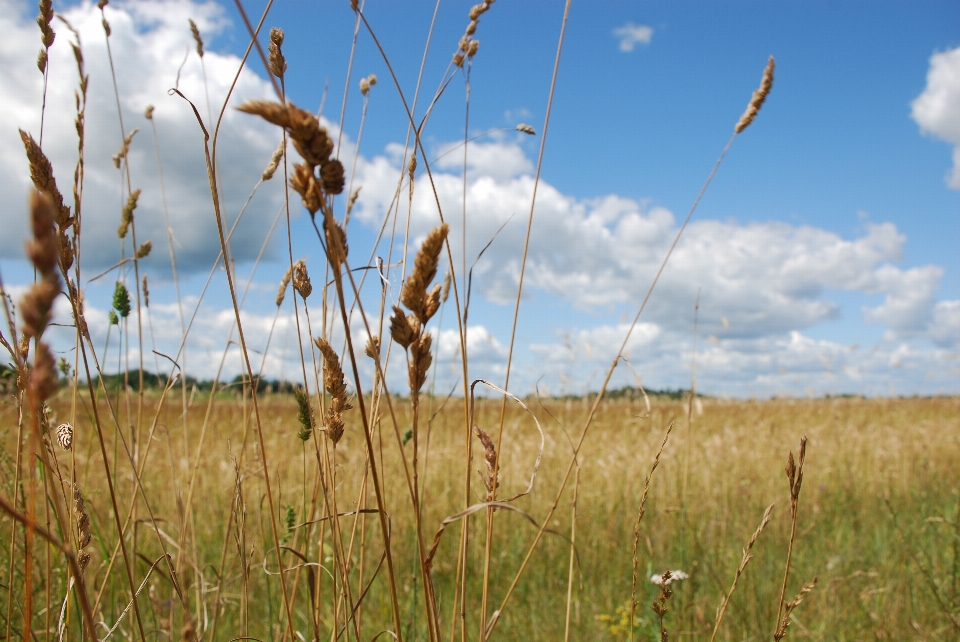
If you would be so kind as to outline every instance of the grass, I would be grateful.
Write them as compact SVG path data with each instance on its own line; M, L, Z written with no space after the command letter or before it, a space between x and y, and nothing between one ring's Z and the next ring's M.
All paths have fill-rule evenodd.
M395 201L382 226L388 265L401 259L399 300L388 300L382 283L351 271L365 260L349 254L348 212L357 197L331 137L312 111L288 104L282 31L271 29L266 53L257 39L249 50L268 70L279 100L247 102L240 109L277 126L285 141L251 194L276 172L286 184L289 269L276 299L277 315L293 306L301 357L296 394L260 379L260 364L238 319L246 296L232 265L223 271L237 322L225 347L240 346L244 372L227 384L200 385L179 371L197 358L180 350L169 373L148 374L142 359L152 328L140 262L152 249L151 241L137 242L136 213L140 191L132 184L127 154L132 137L117 114L123 145L115 158L126 203L117 213L122 248L115 267L92 278L81 270L86 78L77 34L79 150L70 203L37 139L22 133L34 186L29 213L34 237L26 251L38 277L19 304L20 326L4 297L7 324L0 342L10 356L0 403L0 584L2 628L8 637L31 639L378 639L657 639L678 638L859 640L904 638L951 639L960 628L960 491L955 470L960 453L960 403L957 399L733 401L605 390L624 347L597 392L588 398L518 399L489 382L470 381L465 330L470 289L465 265L455 266L447 222L452 213L440 210L435 228L413 254L402 200L433 187L415 105L389 72L411 121ZM461 386L450 400L432 397L434 333L444 310L453 315L461 340ZM632 332L676 244L736 136L754 121L774 81L771 57L759 85L700 191L634 317ZM218 171L214 110L207 100L207 117L190 101L203 139L221 256L231 256ZM84 329L83 287L105 274L117 279L111 321L102 350ZM465 82L467 115L479 17L493 7L489 0L471 9L467 27L435 96L457 80ZM72 362L56 363L44 337L54 299L63 292L71 303L76 343ZM293 263L289 209L307 208L326 264ZM40 2L41 71L45 75L53 18L51 3ZM172 243L168 244L184 333L188 327ZM407 363L407 381L385 381L391 359ZM74 428L71 449L57 444L65 422ZM364 116L376 77L361 81ZM541 132L538 178L548 129L551 97ZM379 43L358 6L356 25ZM520 313L525 250L512 323ZM347 321L355 311L365 326L361 333ZM203 34L190 22L201 60ZM560 30L553 81L561 58L564 30ZM121 357L136 344L139 364ZM474 399L478 384L495 396ZM526 225L529 244L536 191ZM106 373L108 358L122 373Z
M678 428L663 452L640 531L637 637L644 640L656 634L656 618L649 605L659 591L648 578L669 569L683 569L691 578L674 584L665 623L673 635L707 639L712 629L715 611L731 582L745 544L768 504L776 501L771 522L756 544L751 562L732 597L719 639L769 639L774 623L790 529L788 488L783 475L784 451L805 432L810 443L788 599L816 575L820 582L796 613L789 636L821 640L898 639L916 636L947 640L954 635L913 558L920 559L936 581L942 596L956 606L956 530L958 491L954 470L960 448L960 400L944 398L881 400L849 399L762 402L705 400L703 416L695 416L691 432ZM666 425L685 416L684 402L655 398L649 419L642 400L603 403L591 438L581 453L576 562L571 623L572 639L626 639L601 619L629 601L633 523L645 477ZM263 640L275 636L282 606L270 557L271 537L256 460L241 464L250 573L244 599L242 568L232 533L222 585L216 578L235 491L236 463L244 431L242 400L216 400L210 439L200 461L189 567L200 572L191 581L210 611L222 590L222 631L240 631L240 601L247 599L248 634ZM569 547L570 496L535 558L498 630L505 639L557 639L563 635ZM291 395L265 396L261 412L278 420L268 426L266 446L277 463L275 482L280 507L292 506L299 525L314 482L315 466L308 466L306 484L303 478L304 445L296 436L296 403ZM434 418L424 494L424 523L431 529L460 508L458 411L451 407ZM571 449L564 430L574 430L588 411L584 401L543 401L556 420L543 421L547 437L542 467L534 493L518 502L518 507L536 517L547 509ZM144 484L164 531L176 538L177 506L192 464L177 456L181 434L160 435L170 446L151 452ZM402 613L411 638L425 637L414 524L407 513L391 511ZM97 480L97 452L76 451L77 476L91 514L94 558L87 572L96 579L115 538L108 513L107 490ZM525 412L508 411L504 437L514 446L501 455L501 481L507 494L525 487L539 439ZM506 512L495 541L490 593L503 595L536 529L521 515ZM354 511L362 483L363 446L356 432L347 432L338 446L340 511ZM441 614L446 612L455 581L456 537L453 530L442 538L434 571ZM382 583L375 584L364 606L363 640L373 636L391 618L389 597ZM163 628L171 582L155 571L146 592L159 597L143 606L151 627ZM162 553L144 525L137 530L138 576ZM123 586L114 579L102 616L112 623L125 605ZM500 404L490 400L478 403L478 426L496 423ZM389 479L402 475L398 458L385 447L382 474ZM692 437L687 501L682 499L682 456ZM405 492L398 486L386 489L386 506L404 506ZM14 424L17 407L8 402L2 407L2 426ZM377 551L378 535L369 515L366 526L367 545ZM166 405L160 423L175 427L178 407ZM312 560L320 554L315 532L311 545L296 547ZM310 620L300 611L294 628L309 636ZM324 548L328 567L333 558L328 528ZM70 407L57 399L51 405L62 416ZM296 603L307 602L308 592L301 582ZM120 474L118 487L129 489L133 480ZM483 551L472 551L470 563L480 565ZM159 400L156 391L147 397L150 410ZM354 517L345 517L342 526L350 532ZM14 452L8 430L5 452ZM285 541L297 542L296 529ZM329 606L322 619L332 622Z

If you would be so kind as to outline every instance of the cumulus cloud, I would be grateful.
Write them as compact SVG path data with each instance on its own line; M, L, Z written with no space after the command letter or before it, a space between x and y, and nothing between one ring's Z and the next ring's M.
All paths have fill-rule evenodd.
M227 25L222 7L212 2L194 3L187 0L133 0L106 6L125 133L139 127L129 154L132 189L143 189L136 215L138 243L152 239L155 249L151 262L159 269L165 265L167 240L151 124L142 114L152 103L164 176L167 206L178 252L178 267L186 272L210 267L217 253L215 223L204 162L202 134L188 103L167 93L179 80L179 89L196 103L204 119L208 119L203 72L187 22L192 17L207 40L215 38ZM87 72L90 78L86 118L83 227L85 267L99 268L119 260L120 244L116 232L127 187L124 175L115 168L110 157L121 148L121 135L100 13L90 2L67 7L62 14L79 32ZM0 76L3 95L0 106L0 189L15 204L25 197L31 182L17 128L23 129L39 140L43 79L35 63L39 42L34 5L14 0L5 0L0 15ZM228 223L235 219L281 137L279 130L231 108L244 99L272 97L271 84L245 69L225 111L218 146L220 169L224 214ZM61 191L69 196L77 153L74 92L79 80L69 42L75 39L62 23L54 22L57 38L50 51L50 73L42 146L52 162ZM233 252L237 262L253 259L281 201L282 185L277 181L266 184L251 204L233 239ZM208 45L204 61L214 119L240 64L238 57L215 53ZM0 239L0 256L19 259L27 232L25 215L8 217L9 225Z
M612 33L619 41L619 49L623 52L632 52L638 43L646 44L650 43L654 32L653 28L643 24L638 25L632 22L629 22L621 26L615 28Z
M930 318L943 270L933 265L903 270L892 265L901 258L905 238L892 223L867 224L859 235L850 239L820 228L775 222L741 224L734 221L702 220L691 223L666 268L645 318L664 325L688 318L698 290L702 291L703 331L733 337L754 337L807 329L822 321L838 319L841 308L829 298L834 291L855 291L887 297L879 307L864 311L870 321L883 323L903 337L922 335ZM539 186L525 285L558 296L583 309L632 307L640 301L677 232L677 223L671 211L614 195L582 200L566 194L543 180ZM497 303L509 303L515 296L525 235L522 217L514 216L528 209L534 183L529 173L513 177L478 174L467 178L467 262L472 262L486 243L495 240L474 268L474 291ZM393 203L398 165L382 156L358 164L359 180L364 184L358 217L377 226ZM414 196L410 227L414 246L439 220L433 193L421 180ZM463 193L462 179L457 174L437 171L433 177L442 210L460 213ZM453 240L462 238L462 216L447 216ZM459 242L452 244L455 265L461 264L463 251Z
M946 177L947 184L952 188L960 190L960 47L948 51L934 54L931 58L925 90L911 103L912 117L920 126L923 132L940 138L953 145L953 167Z

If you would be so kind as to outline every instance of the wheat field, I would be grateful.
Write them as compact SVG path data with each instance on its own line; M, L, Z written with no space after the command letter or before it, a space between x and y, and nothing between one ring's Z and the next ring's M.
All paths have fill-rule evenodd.
M77 69L76 126L79 153L75 167L53 167L35 133L20 130L33 189L27 210L32 236L24 251L37 276L17 302L5 295L0 415L0 630L10 639L55 640L448 640L667 639L781 640L956 639L960 629L960 401L956 397L730 400L684 392L673 395L607 387L661 273L654 274L623 344L598 389L581 397L515 396L493 383L470 378L466 325L469 278L453 259L451 231L437 198L437 225L417 244L395 224L417 191L434 190L421 131L411 126L385 245L407 248L394 298L364 258L351 254L349 216L358 196L332 134L312 107L296 106L286 95L287 60L282 29L262 27L246 65L263 64L278 95L238 105L244 118L273 125L282 141L253 190L275 177L281 181L317 251L310 266L291 253L276 299L277 311L293 305L300 343L298 370L282 383L260 376L269 352L245 329L241 312L246 295L234 264L218 268L237 330L221 348L239 353L240 370L203 383L182 375L181 365L207 355L167 354L169 371L153 372L148 355L149 273L140 265L163 240L137 238L138 189L130 180L130 132L113 160L125 179L124 202L115 214L122 247L108 278L116 280L105 346L94 344L84 309L85 286L100 277L83 268L84 123L88 82L79 35L41 0L39 71L45 75L54 35L71 40ZM209 244L232 255L212 124L186 94L175 88L170 95L191 105L204 154L217 235ZM743 111L661 265L661 272L731 144L757 119L774 83L775 59L770 56ZM485 0L464 16L465 28L439 87L465 77L479 52L479 18L497 6ZM460 384L446 397L434 386L442 315L459 338ZM71 317L55 319L74 347L58 360L48 334L57 300L67 302ZM122 340L137 346L138 361L111 370ZM364 118L371 87L391 80L370 75L358 79ZM357 28L376 35L355 1ZM191 20L197 56L203 58L203 35ZM522 301L522 275L512 315L515 323ZM169 244L173 280L178 279L173 242ZM115 37L103 12L104 38ZM561 29L553 79L560 63Z

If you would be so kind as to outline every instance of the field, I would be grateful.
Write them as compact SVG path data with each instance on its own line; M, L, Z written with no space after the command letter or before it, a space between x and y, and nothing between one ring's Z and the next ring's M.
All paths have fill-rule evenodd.
M772 636L791 528L789 490L782 467L803 434L808 440L788 598L816 577L818 582L793 615L789 636L814 640L954 639L946 609L956 615L958 604L958 494L956 464L960 455L960 401L954 398L869 400L853 398L759 401L702 400L702 415L694 408L689 425L685 402L652 396L649 417L643 399L603 402L580 454L575 523L572 486L562 497L547 532L502 616L497 635L503 639L559 639L565 632L572 526L576 526L570 625L572 639L627 639L627 627L620 622L630 603L634 525L646 476L669 423L676 422L653 477L640 532L637 638L654 640L660 633L651 605L659 590L648 578L667 570L684 570L690 578L673 584L664 625L674 639L709 639L717 609L732 581L744 547L769 504L775 503L770 523L758 540L723 621L719 639L758 640ZM221 394L211 402L206 433L199 421L184 432L175 402L161 409L152 447L140 446L144 490L167 551L174 557L198 631L209 637L220 604L217 638L280 636L282 615L262 473L250 430L249 402ZM317 582L321 598L318 627L325 638L333 624L332 529L314 521L325 512L317 504L315 450L297 438L297 406L291 395L267 395L260 404L280 523L292 507L294 529L284 534L288 569L304 558L326 567ZM100 455L91 434L78 432L71 453L51 449L65 478L75 473L91 522L93 557L86 571L91 593L104 592L98 618L114 623L130 597L122 573L104 570L116 543L108 491L99 475ZM462 508L463 465L462 400L451 399L429 424L429 448L423 453L423 527L431 538L443 519ZM533 492L516 504L538 523L549 510L589 408L589 400L527 400L546 432L543 459ZM425 638L414 523L401 508L408 499L403 484L386 484L385 501L390 513L400 605L408 638ZM502 599L538 529L523 515L505 511L495 529L489 588L494 601ZM525 490L540 441L534 422L513 403L507 413L501 463L502 494ZM174 599L167 571L159 564L141 593L140 612L149 638L177 637L184 624L179 604L169 616ZM337 446L337 511L348 514L373 502L361 499L365 456L362 437L352 425ZM381 545L373 514L339 519L345 548L354 542L350 575L354 599L377 565ZM458 529L450 528L438 549L433 577L443 626L450 627ZM138 579L164 554L142 505L127 543ZM390 598L382 577L363 601L360 639L369 639L390 624ZM309 638L312 627L306 567L288 573L295 590L295 630ZM467 627L475 629L483 546L471 547ZM392 428L381 421L383 478L402 479ZM4 569L15 554L15 585L22 586L22 528L10 549L11 520L4 519ZM134 482L128 471L111 460L120 506L129 506ZM477 403L477 425L495 425L501 404L490 400ZM64 570L54 563L49 584L57 607L64 590ZM14 426L18 408L7 400L0 415L0 426ZM41 604L47 587L41 553L34 598ZM14 462L7 456L3 464L4 493L10 497ZM58 416L71 411L66 394L51 404ZM89 400L80 395L80 424L89 425ZM483 538L483 519L472 516L473 538ZM137 636L128 615L117 633ZM198 395L193 402L202 417L209 399ZM474 482L472 502L483 502L484 489ZM151 392L146 403L152 416L160 395ZM41 632L47 615L38 611L34 630ZM15 612L23 608L22 593L14 599ZM476 452L470 469L483 469ZM108 453L119 452L108 438Z
M474 274L467 267L467 190L470 72L479 48L478 21L494 4L487 0L463 12L464 31L446 35L457 47L440 77L416 83L438 82L432 102L413 109L395 139L408 141L395 168L396 195L370 248L349 218L359 193L339 141L349 112L360 120L353 139L359 144L374 84L412 93L396 78L354 77L352 49L346 78L361 94L336 117L289 101L284 43L283 30L262 28L232 78L238 83L255 59L265 97L211 106L202 35L192 18L187 56L203 68L168 96L186 114L211 192L196 209L212 219L176 234L208 243L197 256L221 254L207 267L229 332L216 330L216 346L197 350L187 337L208 289L197 269L182 279L194 288L182 295L174 232L165 218L166 239L137 237L143 200L130 168L152 144L164 214L177 185L165 187L153 105L142 111L140 139L124 123L117 77L106 1L74 7L87 26L55 21L51 2L40 0L38 17L43 98L36 108L44 123L54 27L77 83L69 92L75 165L53 167L42 132L20 132L31 183L25 256L32 281L4 286L0 402L0 630L9 639L47 640L537 640L775 640L957 639L960 628L960 403L958 397L728 400L687 392L653 394L634 387L608 390L615 369L630 367L627 347L662 272L727 152L757 116L773 86L775 58L757 62L759 81L682 223L643 291L625 335L604 379L584 396L519 398L511 381L527 258L545 146L541 142L530 194L516 287L503 377L492 383L476 379L472 327L467 322ZM237 140L224 143L226 157L265 131L280 143L246 201L272 178L283 203L255 261L233 262L232 227L246 210L230 211L218 148L217 112L232 120ZM88 89L83 43L102 37L99 83L113 91L105 105L118 107L117 211L85 205L85 187L103 174L87 154ZM447 88L464 82L464 107L462 212L443 211L421 131ZM163 327L174 350L157 351L147 275L180 316ZM443 321L452 350L456 385L446 398L437 393ZM267 248L280 245L280 290L254 279ZM546 136L564 33L562 26L542 129L518 123L510 135ZM110 215L108 240L118 256L84 258L105 248L83 222ZM426 233L410 233L414 198L436 203ZM359 3L352 2L350 20L382 51ZM250 323L247 285L274 322ZM102 276L113 295L108 308L86 298ZM294 237L311 242L310 265L294 258ZM193 368L210 370L222 350L221 371L198 385ZM274 335L280 318L293 337L287 352ZM148 260L166 241L171 263ZM288 375L268 382L266 363ZM213 83L234 89L226 75Z

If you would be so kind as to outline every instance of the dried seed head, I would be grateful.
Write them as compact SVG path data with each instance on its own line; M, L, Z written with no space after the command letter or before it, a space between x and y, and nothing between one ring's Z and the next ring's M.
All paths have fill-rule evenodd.
M326 162L333 150L333 142L328 135L326 129L321 127L316 116L289 103L285 106L271 101L254 100L243 103L238 109L243 112L259 116L271 123L288 129L296 149L308 164L311 172L313 168Z
M370 88L369 81L366 77L360 79L359 85L360 91L362 95L366 96L368 93Z
M414 396L419 393L426 381L427 372L432 362L432 354L431 350L432 342L432 335L424 333L419 338L411 343L410 350L410 358L408 368L408 375L411 392Z
M477 20L471 20L468 24L466 31L466 35L473 35L476 31L478 24Z
M86 567L89 563L91 556L87 551L80 551L78 555L78 564L82 572Z
M136 257L138 260L148 257L152 249L152 241L148 240L141 244L136 253Z
M497 454L495 446L492 440L487 433L475 425L474 432L480 441L484 449L484 462L486 469L486 475L479 471L482 482L488 493L488 501L493 496L497 464Z
M415 336L415 331L410 323L406 314L398 307L394 306L390 321L391 326L390 329L393 340L405 349L409 347Z
M366 343L364 353L370 358L376 360L379 358L380 350L380 339L375 335L371 335Z
M284 38L284 33L282 29L273 26L270 31L269 58L269 66L272 73L279 78L283 78L287 67L287 63L281 49Z
M261 180L265 182L271 180L278 168L280 161L283 157L285 149L285 141L281 140L271 157L271 159L261 176Z
M55 34L50 25L54 16L54 12L52 8L52 0L40 0L39 5L39 14L37 19L37 23L41 32L41 41L45 49L49 49L55 39Z
M323 195L319 184L318 184L311 168L307 163L302 164L295 164L293 173L290 179L290 185L293 190L300 194L302 203L307 210L313 215L320 209L322 205Z
M520 123L516 126L516 130L525 133L529 135L535 135L535 131L533 127L524 123Z
M52 278L44 278L31 286L21 300L20 311L24 324L22 329L24 338L29 339L41 336L50 321L52 314L53 301L60 292L59 280Z
M58 442L63 449L63 450L67 451L71 450L73 442L73 426L68 423L62 423L57 428L57 438Z
M296 262L293 266L292 280L294 289L300 294L303 299L308 298L312 292L312 285L310 281L305 262L301 259Z
M293 268L289 267L282 278L278 290L276 298L276 304L278 308L283 302L286 289L292 277L292 272Z
M118 237L122 239L126 236L129 227L133 221L133 214L137 206L141 190L137 189L132 192L128 197L127 202L122 210L121 223L117 231Z
M56 361L49 347L43 342L38 342L34 358L34 363L29 376L29 384L35 399L40 402L44 401L54 394L59 386L59 380L56 369Z
M144 302L144 306L148 308L149 306L149 296L148 281L147 274L144 274L142 281L142 291Z
M144 112L144 116L147 120L151 120L153 119L153 115L155 108L153 105L148 105L145 110Z
M47 194L51 200L57 225L62 229L67 227L74 221L70 216L70 209L64 203L63 197L57 186L51 163L31 135L19 129L29 164L31 179L36 189Z
M478 50L479 46L479 40L471 39L469 46L467 50L467 56L471 58L475 56Z
M425 306L425 315L428 320L434 316L440 307L441 299L441 285L437 282L427 296Z
M54 275L59 258L59 246L54 224L55 215L52 202L48 195L37 191L32 191L30 198L31 225L34 239L26 243L26 254L42 276Z
M454 54L453 58L453 62L454 66L458 67L462 67L464 60L464 54L458 51Z
M323 381L325 390L331 395L331 402L326 415L327 433L335 445L342 437L344 430L344 425L341 413L352 408L347 399L347 393L344 375L337 353L324 338L316 338L315 342L323 357Z
M349 198L346 208L346 217L350 217L349 216L359 196L362 186L358 186L352 193Z
M126 159L129 151L130 146L134 137L138 132L140 128L135 128L125 137L118 152L112 156L112 159L116 168L119 169L121 165L121 161Z
M331 265L335 270L339 270L340 265L346 260L348 249L346 234L344 230L334 218L330 208L326 208L324 211L323 227L327 243L327 251L328 259Z
M321 164L320 174L323 190L328 194L340 194L343 190L345 183L344 168L341 162L337 158Z
M444 279L441 297L441 302L445 303L449 296L450 288L452 279L451 278L451 274L448 270L445 274Z
M378 81L378 77L374 74L370 74L367 78L370 87L372 87L376 85Z
M400 298L404 305L418 316L421 323L425 323L429 318L427 312L426 289L435 278L440 254L448 232L449 227L445 223L431 230L416 256L413 272L405 283Z
M83 311L83 299L82 295L76 286L72 278L68 283L69 296L73 304L75 319L75 325L79 328L80 332L83 337L89 338L89 331L85 319Z
M40 72L43 74L46 72L48 58L47 49L41 49L38 54L37 61L37 66Z
M750 102L747 108L740 118L735 127L735 133L739 134L751 124L758 113L772 87L774 70L775 64L774 57L770 56L762 77L760 87L754 91Z
M199 57L203 58L204 54L204 50L203 48L204 44L199 31L198 27L192 19L188 19L192 35L196 43L196 49Z

